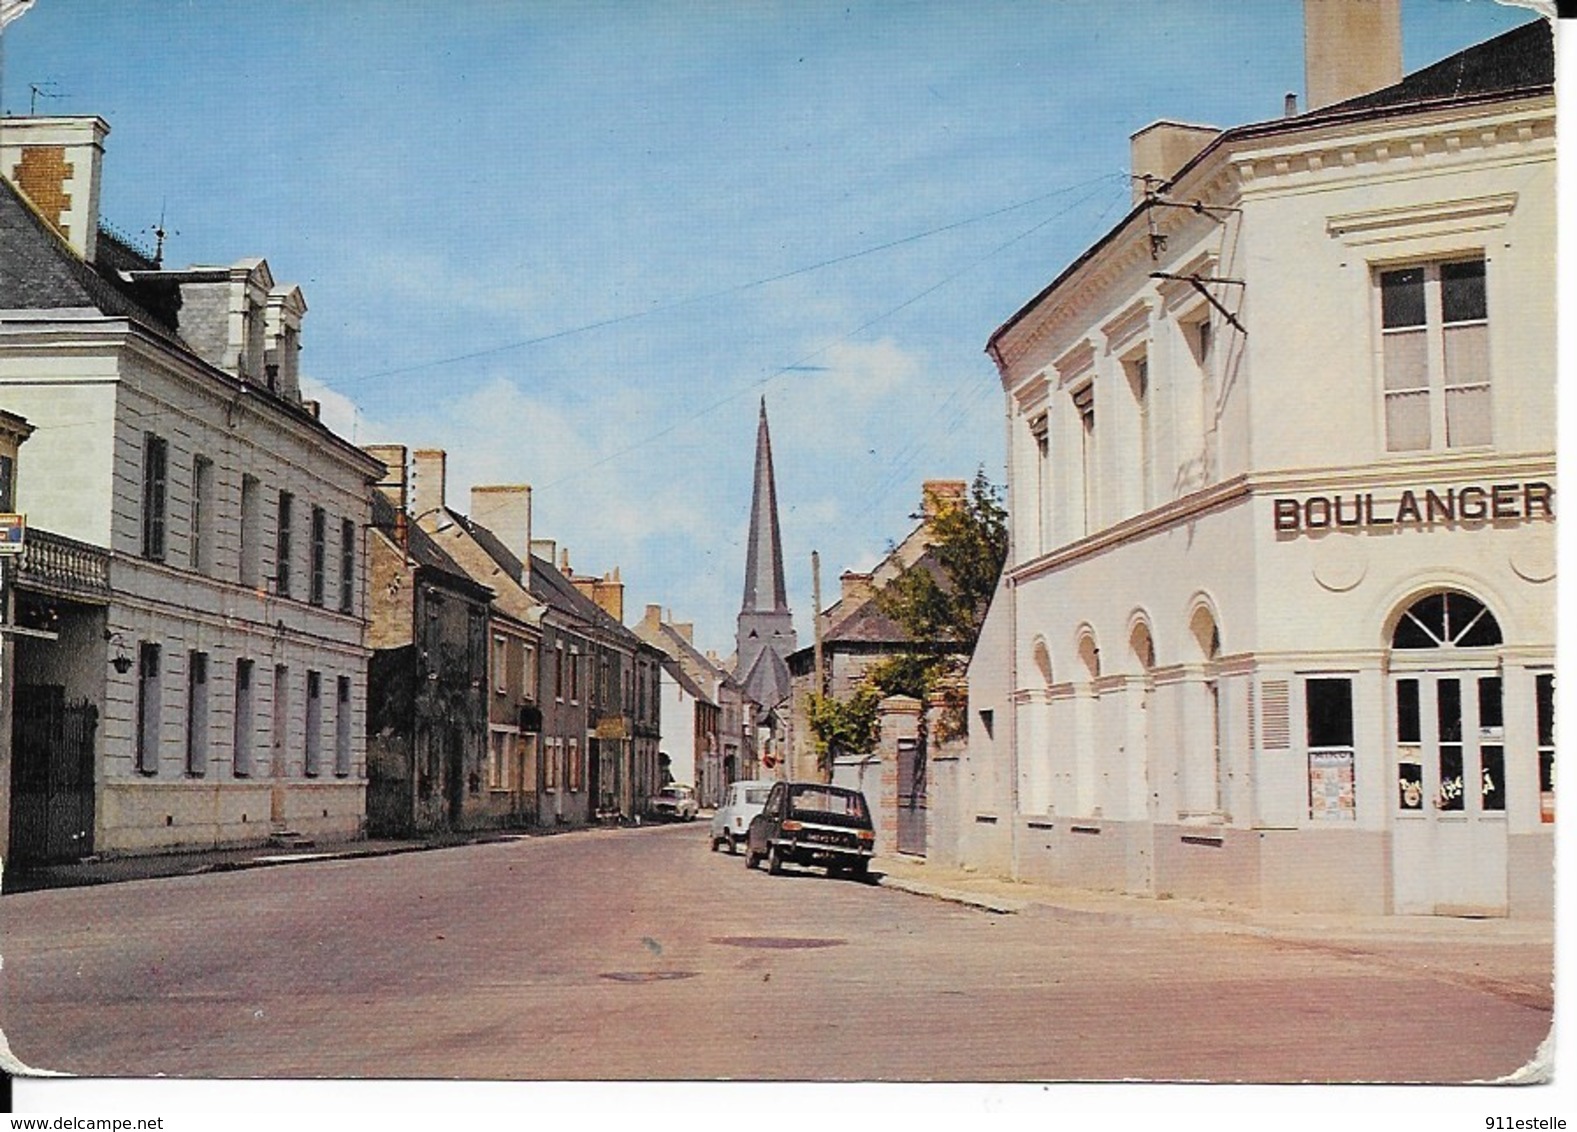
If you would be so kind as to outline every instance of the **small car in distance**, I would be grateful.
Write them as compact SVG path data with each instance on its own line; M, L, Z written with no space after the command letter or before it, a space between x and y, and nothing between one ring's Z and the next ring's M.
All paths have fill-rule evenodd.
M672 820L690 821L695 819L699 809L693 788L686 784L670 784L662 789L651 801L651 810L654 817Z
M746 866L753 869L765 858L772 874L779 874L784 863L825 866L829 876L848 871L859 878L867 877L875 839L871 813L862 792L827 784L778 782L773 785L761 813L750 822L746 851Z
M736 854L738 845L746 840L750 823L762 810L773 782L768 780L739 780L730 785L723 802L712 816L710 830L710 844L713 852L725 846L730 854Z

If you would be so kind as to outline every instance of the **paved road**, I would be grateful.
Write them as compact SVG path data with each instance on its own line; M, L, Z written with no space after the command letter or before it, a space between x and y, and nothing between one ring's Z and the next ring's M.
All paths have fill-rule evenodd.
M701 824L526 839L397 856L9 895L0 900L1 1026L25 1064L89 1075L601 1079L1459 1081L1508 1075L1530 1059L1551 1025L1550 948L1519 938L1295 940L1058 916L1040 907L1002 916L888 889L806 873L771 877L708 849Z

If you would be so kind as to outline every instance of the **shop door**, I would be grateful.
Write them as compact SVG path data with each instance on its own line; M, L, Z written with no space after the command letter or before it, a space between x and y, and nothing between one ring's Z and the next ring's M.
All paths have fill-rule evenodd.
M1396 812L1393 860L1396 911L1406 914L1475 915L1504 916L1507 909L1506 753L1504 743L1501 676L1491 670L1401 673L1392 678L1397 761Z

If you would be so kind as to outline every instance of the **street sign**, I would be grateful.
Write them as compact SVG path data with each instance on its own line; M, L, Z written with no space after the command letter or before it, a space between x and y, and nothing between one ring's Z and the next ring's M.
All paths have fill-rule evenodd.
M26 528L26 515L11 513L0 513L0 555L20 555L24 548Z

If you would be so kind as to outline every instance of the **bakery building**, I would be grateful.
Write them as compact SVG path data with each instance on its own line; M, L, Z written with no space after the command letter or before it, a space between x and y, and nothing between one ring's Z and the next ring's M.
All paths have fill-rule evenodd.
M960 839L931 854L1030 880L1294 910L1546 917L1553 915L1555 548L1555 117L1551 26L1541 18L1410 75L1401 75L1399 5L1309 1L1309 108L1231 130L1160 121L1133 136L1133 211L992 335L988 348L1005 388L1012 550L970 671L970 742L953 815Z

